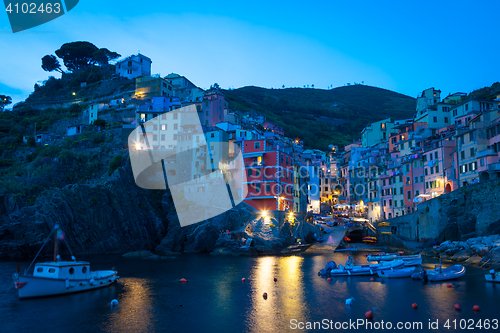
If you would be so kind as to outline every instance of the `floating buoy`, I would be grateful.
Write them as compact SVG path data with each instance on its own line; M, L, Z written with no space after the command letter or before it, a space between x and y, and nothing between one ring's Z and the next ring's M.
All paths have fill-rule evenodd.
M184 278L182 278L178 281L182 282L186 282L188 281Z
M267 299L267 292L264 292L263 294L263 298L266 299Z
M274 278L274 282L277 282L277 278L275 276Z
M329 277L328 276L327 281L331 281L331 278Z
M373 312L371 309L369 312L368 310L365 314L365 318L370 319L374 318L373 317Z
M241 281L244 283L246 281L245 277L244 279L243 277Z
M453 285L450 283L448 283L447 286L447 288L452 288Z
M480 307L478 305L474 305L473 308L474 311L480 311Z
M454 308L456 311L460 311L461 310L461 306L459 304L455 304L454 307Z
M352 297L351 297L347 299L346 300L345 304L348 305L352 305L352 301L354 301L356 300Z
M375 281L375 279L373 278L371 278L370 281Z
M118 306L119 303L118 300L114 299L111 301L111 306Z
M417 303L413 303L412 306L413 309L417 309L418 307Z

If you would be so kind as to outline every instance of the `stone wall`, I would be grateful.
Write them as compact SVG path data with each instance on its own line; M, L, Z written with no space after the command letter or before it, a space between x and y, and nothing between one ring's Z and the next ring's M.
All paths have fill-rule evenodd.
M487 182L466 186L447 194L420 203L416 212L384 221L391 224L391 227L397 227L397 235L403 238L416 241L427 240L442 242L446 240L464 240L474 237L495 234L500 232L500 203L498 199L500 192L500 180L492 180ZM380 231L391 231L389 229Z

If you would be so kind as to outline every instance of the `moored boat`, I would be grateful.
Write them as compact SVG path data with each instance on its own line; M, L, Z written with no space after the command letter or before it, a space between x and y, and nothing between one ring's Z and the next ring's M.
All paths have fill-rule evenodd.
M456 279L461 277L465 274L466 270L464 266L460 265L454 265L443 269L441 264L436 264L434 270L423 270L420 272L412 274L411 277L414 279L422 279L431 281L435 282L436 281L442 281Z
M403 268L391 270L378 270L377 273L379 277L388 278L399 278L410 277L416 268L412 267L410 268Z
M33 274L28 273L36 258L35 258L30 266L24 274L14 273L13 277L20 299L27 298L59 295L91 290L99 288L105 287L117 281L118 278L116 270L109 270L91 271L89 262L81 261L76 261L75 257L71 255L72 261L59 261L60 257L57 253L57 241L63 239L64 235L57 224L51 234L56 230L54 250L54 260L50 262L39 263L35 264ZM47 239L44 244L47 243Z
M345 265L337 264L332 261L327 264L326 267L318 272L318 275L323 276L327 275L330 276L351 276L368 275L372 275L377 274L377 271L382 270L388 270L402 268L404 267L404 263L402 260L386 261L377 264L359 265L354 265L352 256L348 252L348 258ZM352 251L349 248L348 251Z
M487 282L500 283L500 272L496 272L492 269L493 270L490 270L489 274L485 274L485 278Z

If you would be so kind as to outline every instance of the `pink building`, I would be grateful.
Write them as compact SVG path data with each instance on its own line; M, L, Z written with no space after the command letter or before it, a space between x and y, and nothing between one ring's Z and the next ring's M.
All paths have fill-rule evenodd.
M224 115L225 99L223 94L219 90L215 88L211 88L205 92L202 103L202 113L200 119L203 125L209 127L215 127L216 124L224 121Z
M247 140L242 143L242 149L248 188L248 194L244 201L259 210L293 210L293 158L289 155L283 152L279 145L274 145L261 138L260 140Z

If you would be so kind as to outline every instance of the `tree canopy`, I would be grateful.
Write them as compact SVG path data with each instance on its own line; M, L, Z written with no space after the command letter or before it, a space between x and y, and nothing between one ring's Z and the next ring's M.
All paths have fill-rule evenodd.
M118 59L121 55L116 52L113 52L106 48L100 48L93 53L93 55L95 62L99 64L100 66L104 66L108 65L110 60Z
M56 71L63 73L63 71L57 58L53 55L45 55L42 59L42 66L41 66L44 70L49 72Z
M94 53L99 49L95 45L89 42L83 41L76 42L66 43L61 46L61 48L55 51L56 55L63 60L64 64L69 71L81 70L94 64L96 61L94 57Z
M0 111L4 111L5 106L12 103L12 100L10 96L2 95L0 95Z

